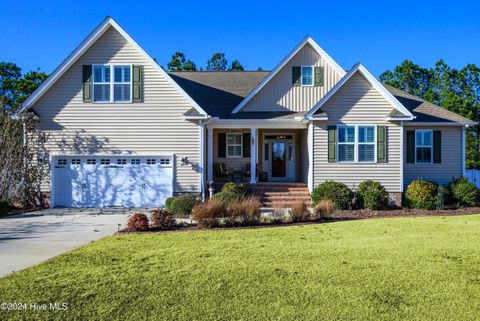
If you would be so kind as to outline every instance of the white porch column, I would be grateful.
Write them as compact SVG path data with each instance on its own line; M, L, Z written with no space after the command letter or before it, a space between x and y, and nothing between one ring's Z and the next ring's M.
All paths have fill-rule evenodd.
M207 177L208 182L212 182L213 180L213 127L207 127L208 132L207 135L207 160L208 166L207 164L208 179Z
M309 192L313 192L314 178L314 159L313 155L314 143L314 126L312 121L309 121L308 125L307 134L308 135L307 139L308 165L308 169L307 184Z
M200 192L202 196L202 200L205 200L205 186L204 182L205 176L204 170L205 162L204 156L205 157L204 153L205 141L205 126L202 120L199 120L199 159L198 163L199 167L199 186Z
M251 171L251 178L250 183L252 184L256 183L256 175L257 147L257 128L250 128L251 135L251 151L250 155L251 161L251 167L250 165Z

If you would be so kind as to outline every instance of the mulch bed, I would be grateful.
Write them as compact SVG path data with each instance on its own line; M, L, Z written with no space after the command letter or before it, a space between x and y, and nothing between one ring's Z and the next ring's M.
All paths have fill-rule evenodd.
M206 228L200 228L194 225L186 225L167 230L163 230L158 228L154 228L144 232L131 232L125 229L115 233L116 235L135 234L171 233L174 232L211 230L246 229L267 228L306 225L328 223L343 221L374 218L401 217L444 216L467 215L480 214L480 207L471 207L467 208L456 208L440 210L421 210L404 208L406 209L395 209L380 211L358 210L338 210L328 218L320 219L316 219L311 221L299 223L267 223L249 226L224 227ZM186 218L182 214L181 218Z

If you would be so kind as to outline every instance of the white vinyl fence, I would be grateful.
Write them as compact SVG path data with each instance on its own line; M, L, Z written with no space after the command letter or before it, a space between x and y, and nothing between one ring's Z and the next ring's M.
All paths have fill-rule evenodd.
M477 188L480 188L480 170L475 169L473 170L465 170L465 175L469 181L477 186Z

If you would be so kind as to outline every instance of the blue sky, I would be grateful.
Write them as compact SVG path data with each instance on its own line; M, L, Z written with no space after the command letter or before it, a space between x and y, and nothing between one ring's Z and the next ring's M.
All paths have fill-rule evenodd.
M363 1L293 1L288 5L281 2L251 1L222 2L176 1L59 1L3 1L0 10L0 61L13 61L22 67L24 71L40 67L49 73L69 54L106 15L111 16L153 57L165 67L173 52L182 51L199 66L205 66L207 59L215 52L225 52L228 60L238 59L246 69L253 70L260 66L267 70L271 69L308 33L346 70L360 60L376 77L385 69L390 69L405 59L409 59L423 66L430 66L441 57L450 65L459 68L468 63L480 64L480 2L461 2L450 3L414 1L383 1L378 3Z

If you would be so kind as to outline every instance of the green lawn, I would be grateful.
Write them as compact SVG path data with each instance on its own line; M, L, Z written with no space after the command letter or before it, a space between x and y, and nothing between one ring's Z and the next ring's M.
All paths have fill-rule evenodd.
M181 320L474 320L480 318L480 215L473 216L374 219L277 228L201 231L143 235L112 236L0 280L0 302L67 302L67 311L31 311L12 312L0 311L0 320L23 319L93 320L98 319L139 320L148 319Z

